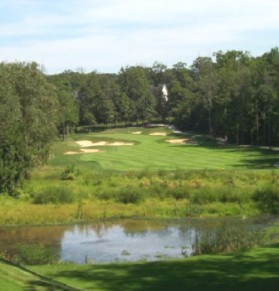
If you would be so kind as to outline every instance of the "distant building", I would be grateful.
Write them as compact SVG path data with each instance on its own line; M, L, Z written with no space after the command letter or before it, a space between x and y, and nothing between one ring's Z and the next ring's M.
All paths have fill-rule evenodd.
M168 99L168 92L166 84L163 84L162 89L162 94L163 98L167 103Z

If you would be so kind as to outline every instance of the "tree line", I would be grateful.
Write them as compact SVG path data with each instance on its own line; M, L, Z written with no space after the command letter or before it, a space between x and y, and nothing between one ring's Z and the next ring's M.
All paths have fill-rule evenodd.
M181 61L169 68L160 62L155 62L152 67L136 66L123 67L117 74L109 74L94 72L87 73L68 71L54 75L46 75L36 63L0 63L0 192L11 192L28 173L28 169L43 163L47 160L51 141L59 132L63 137L78 126L92 126L118 124L147 124L151 122L171 122L181 129L201 132L223 138L230 143L274 146L279 144L279 51L277 47L258 57L253 57L247 52L231 50L226 52L218 51L210 57L197 57L190 67ZM162 91L163 87L167 88L167 96Z
M222 137L230 143L273 146L279 144L279 52L277 47L259 57L253 57L247 52L238 51L216 52L210 57L197 57L189 68L184 62L179 62L170 68L160 62L155 62L152 67L132 66L121 68L118 74L104 74L93 72L88 74L66 71L61 74L49 76L48 80L60 88L60 103L64 101L65 109L69 108L65 98L66 93L75 96L76 103L69 106L77 106L75 110L76 115L65 116L65 123L68 127L72 124L85 125L111 124L118 123L133 124L138 123L142 124L157 121L165 122L170 121L182 129L208 133L214 136ZM161 92L164 84L168 91L167 100Z

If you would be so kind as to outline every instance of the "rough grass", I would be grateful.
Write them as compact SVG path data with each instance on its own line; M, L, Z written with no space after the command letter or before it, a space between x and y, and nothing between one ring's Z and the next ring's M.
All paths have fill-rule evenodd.
M32 269L49 277L82 290L109 290L120 291L125 290L130 291L151 290L149 291L161 290L174 290L178 291L193 290L242 290L246 291L262 290L277 291L279 284L279 245L271 247L261 248L248 251L223 255L211 255L192 257L186 259L147 263L137 263L89 265L61 264L57 265L39 266Z

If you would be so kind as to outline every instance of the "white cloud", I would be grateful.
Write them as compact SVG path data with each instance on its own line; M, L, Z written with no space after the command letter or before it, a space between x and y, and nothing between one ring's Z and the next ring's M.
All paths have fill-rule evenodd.
M49 73L82 67L88 70L96 69L101 72L112 71L117 72L121 66L139 64L151 65L155 60L165 62L169 66L178 61L186 61L189 65L193 59L199 55L207 55L217 50L236 49L247 50L256 55L269 50L272 46L276 46L279 29L278 13L279 9L279 1L269 0L239 1L203 0L188 1L184 0L61 0L42 0L38 1L26 0L10 0L4 4L0 2L0 9L6 12L5 20L0 21L0 54L3 61L24 60L30 61L34 60L45 65Z

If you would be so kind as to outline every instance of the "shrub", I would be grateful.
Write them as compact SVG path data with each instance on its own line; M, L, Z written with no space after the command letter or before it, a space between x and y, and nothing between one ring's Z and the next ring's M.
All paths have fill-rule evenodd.
M35 265L39 265L51 263L57 261L58 255L58 251L53 248L47 247L43 245L29 245L21 244L17 246L17 255L15 255L11 260L19 264Z
M197 190L191 195L190 199L191 203L196 204L204 204L218 201L219 200L218 193L216 189L207 189L204 188Z
M58 186L54 186L52 187L45 188L38 192L39 193L34 194L33 202L36 204L49 204L47 203L61 204L72 203L74 200L74 195L73 190L67 187Z
M227 187L223 190L221 189L218 191L222 191L220 195L220 197L219 201L222 202L236 202L241 204L242 203L248 202L251 198L251 192L246 189L245 190L245 191L241 189L232 187Z
M76 169L74 165L68 165L62 173L61 175L61 179L64 180L74 180L79 176L80 172L78 169Z
M122 188L117 194L116 201L119 202L126 204L131 203L136 204L141 202L144 200L145 196L143 189L135 187L128 187L126 188Z
M186 199L190 197L190 193L188 188L182 186L178 186L173 189L169 189L168 192L168 196L175 198L177 200Z
M166 187L158 183L156 183L156 184L148 186L146 186L144 191L147 193L148 193L148 197L155 197L161 199L167 198L166 197Z
M113 199L116 195L114 190L106 189L101 189L103 190L99 190L96 195L97 198L101 200L108 200Z
M252 197L254 201L255 201L258 208L262 211L266 213L277 214L279 213L279 190L277 186L271 185L272 186L267 186L261 189L256 190Z

